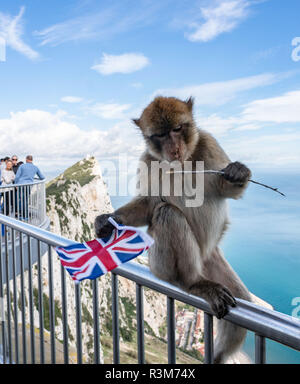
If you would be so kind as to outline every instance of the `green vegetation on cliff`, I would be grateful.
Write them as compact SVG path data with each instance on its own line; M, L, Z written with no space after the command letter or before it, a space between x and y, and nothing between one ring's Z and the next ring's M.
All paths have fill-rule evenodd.
M57 177L49 182L46 186L46 193L47 197L54 196L56 204L60 204L64 208L65 202L61 198L62 191L67 193L70 186L78 183L81 187L89 183L94 179L95 175L92 174L92 169L94 165L94 158L81 160L70 167ZM50 202L47 198L47 206Z

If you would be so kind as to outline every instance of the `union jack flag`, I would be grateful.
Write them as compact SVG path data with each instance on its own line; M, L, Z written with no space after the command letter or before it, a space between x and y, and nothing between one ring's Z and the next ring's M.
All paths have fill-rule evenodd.
M117 223L111 218L108 220L116 227L111 236L104 238L100 238L80 244L76 243L65 247L56 247L56 251L60 258L61 263L69 273L75 282L79 282L85 279L95 279L122 264L140 255L152 245L154 241L150 236L141 230L134 227L121 225Z

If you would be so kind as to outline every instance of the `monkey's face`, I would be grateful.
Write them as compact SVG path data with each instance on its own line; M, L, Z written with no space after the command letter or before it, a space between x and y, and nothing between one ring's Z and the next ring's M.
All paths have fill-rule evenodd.
M195 125L192 114L193 100L191 99L185 102L174 98L158 97L144 110L140 119L133 120L135 124L139 126L145 139L148 151L159 160L166 160L171 162L176 160L182 162L188 159L194 150L198 139L198 131Z

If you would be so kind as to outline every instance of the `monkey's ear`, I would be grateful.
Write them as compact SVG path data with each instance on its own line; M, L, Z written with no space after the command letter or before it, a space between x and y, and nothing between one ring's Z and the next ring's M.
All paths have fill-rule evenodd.
M186 103L189 110L190 111L192 111L194 103L194 99L191 95L191 97L187 99L185 103Z
M140 119L132 119L132 121L136 126L140 127Z

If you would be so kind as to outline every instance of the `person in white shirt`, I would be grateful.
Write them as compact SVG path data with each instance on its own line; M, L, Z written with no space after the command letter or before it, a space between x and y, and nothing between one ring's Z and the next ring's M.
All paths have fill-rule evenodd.
M15 179L15 174L13 170L13 165L11 160L7 160L6 164L6 168L2 170L1 175L2 186L9 185L13 184L13 183ZM4 214L9 215L10 213L10 209L13 203L13 195L14 191L12 190L10 191L6 191L4 194Z

